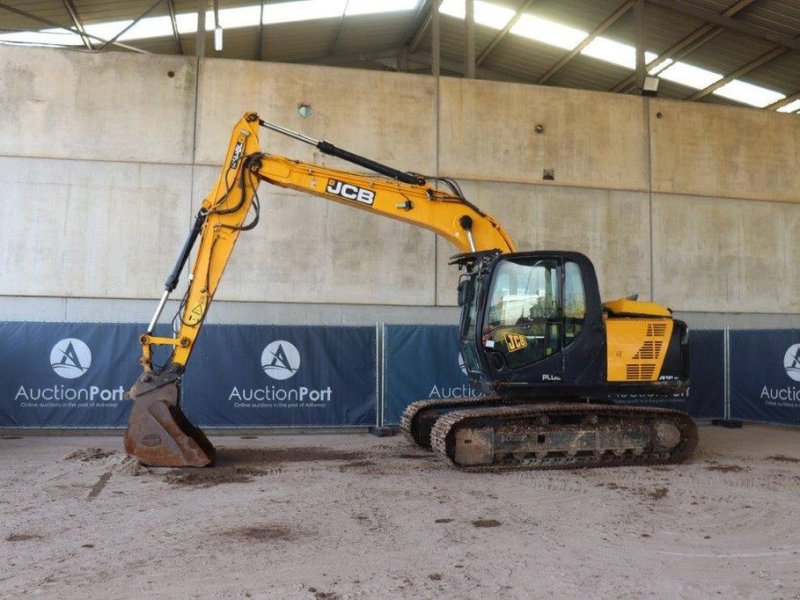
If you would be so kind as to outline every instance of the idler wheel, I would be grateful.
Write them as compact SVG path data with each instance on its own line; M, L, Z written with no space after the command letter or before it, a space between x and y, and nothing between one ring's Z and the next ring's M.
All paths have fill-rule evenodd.
M660 450L671 450L679 444L681 437L680 429L674 423L663 421L658 421L652 426L653 436L653 444Z

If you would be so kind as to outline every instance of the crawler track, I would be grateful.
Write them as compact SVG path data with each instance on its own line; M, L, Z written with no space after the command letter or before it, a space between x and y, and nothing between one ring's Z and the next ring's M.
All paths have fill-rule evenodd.
M496 396L480 396L478 397L467 397L442 400L422 400L414 402L408 405L401 416L400 427L403 432L411 442L427 449L431 449L430 433L433 425L442 415L455 410L488 407L496 407L501 405L501 398Z
M480 407L446 412L435 421L430 433L431 447L438 456L452 467L466 471L497 471L517 469L558 469L678 463L690 456L697 443L697 428L693 421L682 411L645 407L628 407L598 404L578 404L548 403Z

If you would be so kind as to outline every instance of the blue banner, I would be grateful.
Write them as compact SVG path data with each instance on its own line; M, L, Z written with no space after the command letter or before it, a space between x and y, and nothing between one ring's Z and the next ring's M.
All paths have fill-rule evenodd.
M385 328L385 378L383 424L397 424L404 409L411 402L423 399L440 399L480 395L478 391L470 388L465 370L461 369L457 326L414 326L392 325ZM691 331L690 336L690 374L692 385L688 392L671 396L615 396L612 401L623 404L672 408L687 412L694 417L707 418L723 417L724 408L724 364L723 331Z
M614 403L643 406L651 406L681 410L696 418L724 418L724 336L722 331L691 330L689 335L690 347L690 377L691 385L688 392L665 397L652 395L644 396L613 396Z
M730 372L731 418L757 422L776 423L796 426L800 425L800 330L748 330L750 331L730 331Z
M323 426L368 426L376 424L376 331L370 327L252 326L209 325L204 328L184 375L182 405L187 418L201 427L298 427Z
M385 329L384 345L385 351L384 375L385 379L384 396L383 425L398 424L402 413L406 406L414 401L426 399L442 399L481 395L478 391L470 388L461 357L458 339L458 326L387 325Z
M142 327L137 325L116 324L0 322L0 427L31 428L71 427L76 428L122 428L126 427L130 404L122 396L142 371L138 363L140 348L138 340Z

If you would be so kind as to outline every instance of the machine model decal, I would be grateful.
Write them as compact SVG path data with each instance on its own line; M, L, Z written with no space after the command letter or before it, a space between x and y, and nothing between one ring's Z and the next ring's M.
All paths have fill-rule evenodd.
M230 169L235 169L243 153L244 145L245 143L243 139L238 140L234 149L230 165Z
M333 194L349 200L356 201L368 205L372 205L375 198L375 193L374 191L363 188L334 179L328 179L326 190L327 193Z

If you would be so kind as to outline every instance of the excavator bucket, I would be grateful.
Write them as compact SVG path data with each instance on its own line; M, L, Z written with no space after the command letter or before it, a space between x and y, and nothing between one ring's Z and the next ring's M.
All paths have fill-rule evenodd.
M127 395L134 401L124 439L125 451L144 465L158 467L202 467L211 465L214 461L215 449L204 433L187 419L179 405L180 387L180 379L174 379L162 384L140 378Z

